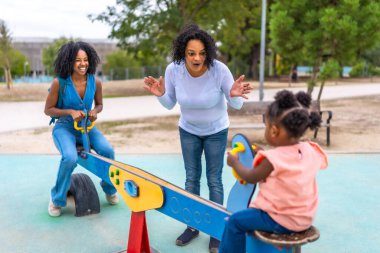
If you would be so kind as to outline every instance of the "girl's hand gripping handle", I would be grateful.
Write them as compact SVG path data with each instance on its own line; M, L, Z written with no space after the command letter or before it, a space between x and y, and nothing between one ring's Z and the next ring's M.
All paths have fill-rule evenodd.
M239 142L235 143L234 147L231 151L232 156L233 155L237 155L237 154L245 151L245 148L243 144ZM247 182L245 180L241 179L239 175L236 172L234 168L232 168L232 172L234 177L242 184L246 184Z

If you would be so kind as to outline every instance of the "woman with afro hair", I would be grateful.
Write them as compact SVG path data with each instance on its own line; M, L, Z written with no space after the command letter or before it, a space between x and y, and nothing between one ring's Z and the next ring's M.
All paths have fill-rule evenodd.
M102 93L102 85L100 80L95 77L96 68L100 60L96 52L92 46L85 42L80 41L76 42L70 41L61 47L55 60L54 65L55 72L57 76L53 81L45 105L45 114L54 118L58 118L52 133L54 142L58 150L62 156L60 162L55 184L51 191L50 201L48 207L48 212L50 216L60 216L62 207L66 206L67 195L70 185L71 175L77 164L78 154L77 155L76 143L82 143L81 132L74 129L74 121L79 121L85 117L85 111L87 111L89 120L92 122L97 119L97 114L101 112L103 108ZM107 158L114 159L114 151L112 146L95 126L88 134L91 146L97 153ZM111 204L118 204L118 196L114 187L102 180L101 185L106 195L107 201ZM92 107L94 101L96 106ZM61 104L57 103L61 100Z
M244 78L243 74L234 81L232 74L226 65L216 59L217 54L215 42L211 36L196 25L192 24L186 27L173 42L172 55L173 62L168 65L165 72L165 78L161 77L159 79L149 76L144 79L145 89L157 96L160 103L168 109L172 109L178 102L181 112L179 123L179 133L186 174L185 190L197 195L200 195L200 181L202 170L202 155L204 151L206 163L206 173L210 200L222 205L224 197L222 181L222 171L227 140L229 121L227 110L227 104L236 109L241 109L243 102L242 98L247 98L246 94L252 89L248 83L243 83ZM193 239L198 236L199 231L188 226L185 231L176 239L176 244L180 246L188 244ZM210 252L217 252L220 242L214 238L210 238L209 248Z
M265 138L268 144L274 148L265 151L260 149L255 157L253 163L253 169L248 169L241 163L236 155L228 153L227 162L243 180L253 184L259 183L259 193L248 209L236 212L226 222L219 253L246 253L246 233L256 230L286 234L306 230L312 225L318 206L318 193L316 175L320 169L325 169L328 164L326 155L319 145L310 141L299 140L308 129L314 129L320 125L321 121L319 113L310 110L311 98L307 93L301 92L294 94L286 89L276 94L275 101L270 104L265 115Z

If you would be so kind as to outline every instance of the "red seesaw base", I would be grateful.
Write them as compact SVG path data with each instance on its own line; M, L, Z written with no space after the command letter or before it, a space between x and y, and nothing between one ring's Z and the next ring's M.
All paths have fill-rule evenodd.
M132 212L130 225L128 245L127 249L127 253L153 253L151 250L149 242L147 226L145 214L145 210L141 212Z

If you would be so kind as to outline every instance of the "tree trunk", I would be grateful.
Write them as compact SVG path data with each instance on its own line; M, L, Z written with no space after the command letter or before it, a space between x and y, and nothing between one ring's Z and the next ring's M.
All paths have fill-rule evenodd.
M324 87L325 81L322 81L321 84L317 99L318 103L320 101L322 93Z
M254 44L252 48L250 61L250 74L254 80L259 78L258 67L259 60L260 54L260 44Z
M311 79L308 84L308 86L307 93L311 95L312 95L313 90L317 83L317 74L319 71L319 64L317 63L313 66L313 70Z
M272 63L273 71L273 77L277 78L277 59L276 61L277 57L277 55L275 52L272 57L273 57L273 65Z
M12 87L12 79L11 72L9 68L4 68L5 80L7 85L7 89L10 90Z

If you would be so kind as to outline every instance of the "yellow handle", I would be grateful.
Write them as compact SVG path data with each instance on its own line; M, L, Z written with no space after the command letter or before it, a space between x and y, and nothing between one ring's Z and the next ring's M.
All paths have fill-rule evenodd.
M76 121L74 121L74 129L75 129L77 130L82 132L80 133L84 133L84 127L80 127L78 126L78 122ZM91 122L90 126L89 126L85 129L87 129L87 132L93 128L95 124L95 122Z
M245 151L245 148L243 144L239 142L237 142L234 144L234 148L231 150L231 154L235 155L237 154ZM232 168L232 172L234 177L242 184L246 184L247 182L245 180L241 179L239 175L236 172L234 168Z
M244 152L245 150L245 149L244 145L240 142L236 142L234 145L234 147L231 151L232 154L235 155L238 153Z

